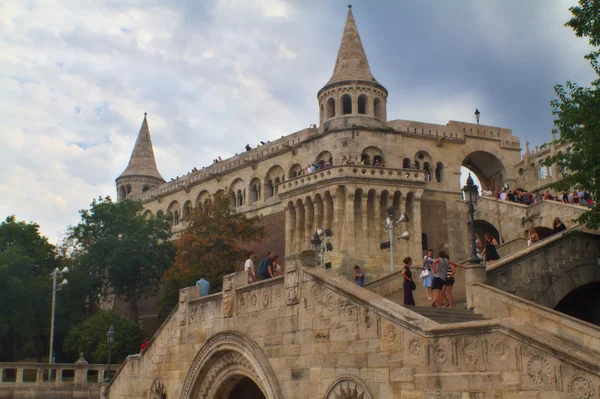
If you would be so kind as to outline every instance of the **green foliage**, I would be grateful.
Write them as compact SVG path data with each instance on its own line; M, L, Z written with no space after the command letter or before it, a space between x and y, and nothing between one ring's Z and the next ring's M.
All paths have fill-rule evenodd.
M563 174L563 180L552 186L558 190L579 189L589 193L595 200L594 207L588 212L582 214L578 221L582 223L586 223L589 228L596 229L600 227L600 152L600 98L600 70L599 66L600 26L600 0L580 0L579 5L569 8L573 16L565 25L572 28L578 37L587 37L591 46L596 48L584 57L590 62L598 77L592 82L590 87L582 87L570 81L566 82L566 87L562 85L555 85L555 91L558 98L551 102L553 113L556 118L554 122L555 128L560 134L557 143L571 145L571 150L567 153L560 152L544 162L547 166L556 164Z
M106 281L118 296L122 296L130 305L131 320L138 321L137 300L157 293L161 276L172 263L176 251L170 241L171 231L169 223L165 217L153 217L146 219L140 214L144 207L140 201L126 200L114 204L109 197L101 198L92 202L89 210L80 211L81 221L78 225L70 228L69 239L73 241L78 261L84 268L101 281Z
M58 264L54 246L48 243L47 238L40 235L38 225L33 223L17 222L14 214L0 224L0 293L0 361L16 361L25 356L34 356L40 359L45 349L49 332L51 282L49 275Z
M264 227L260 225L260 217L249 217L238 213L230 207L230 196L218 192L213 198L212 202L205 204L203 212L193 212L190 219L190 225L176 243L177 253L174 265L165 275L164 282L166 290L159 307L159 314L161 318L166 317L173 307L177 304L179 289L192 285L202 276L210 282L212 292L220 291L223 276L241 268L247 255L245 248L248 243L255 242L263 238L264 234Z
M120 317L111 311L100 311L86 320L70 329L65 340L64 346L73 356L83 352L87 361L91 363L106 363L108 360L108 352L107 333L111 324L115 329L115 341L111 347L111 363L122 363L128 355L139 353L139 349L144 338L144 334L136 322Z

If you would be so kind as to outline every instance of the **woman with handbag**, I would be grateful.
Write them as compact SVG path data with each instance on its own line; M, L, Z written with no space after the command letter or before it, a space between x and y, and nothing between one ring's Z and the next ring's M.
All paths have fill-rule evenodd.
M433 254L433 249L428 249L426 255L423 260L423 270L420 276L423 280L423 287L425 287L427 296L430 302L433 298L433 294L432 285L433 281L432 270L432 266L434 261Z
M403 285L404 297L404 305L416 305L413 297L413 292L416 288L416 284L412 278L412 273L410 267L412 264L412 257L407 257L403 260L404 266L402 271L402 275L404 279Z

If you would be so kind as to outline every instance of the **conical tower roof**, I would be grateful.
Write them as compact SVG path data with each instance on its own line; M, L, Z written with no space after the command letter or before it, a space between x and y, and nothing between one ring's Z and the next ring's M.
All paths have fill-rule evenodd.
M371 73L368 61L362 45L361 41L352 12L352 8L349 4L347 19L341 41L333 74L326 86L337 82L348 81L358 81L377 82Z
M130 176L139 176L156 178L164 182L164 180L158 171L156 164L154 153L147 120L147 114L144 112L144 118L128 165L124 172L118 177L120 178Z

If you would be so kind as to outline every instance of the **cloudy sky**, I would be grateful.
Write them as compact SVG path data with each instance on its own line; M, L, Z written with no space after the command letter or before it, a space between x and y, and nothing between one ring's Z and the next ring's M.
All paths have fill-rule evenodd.
M114 181L127 164L144 112L148 115L159 170L166 179L209 164L216 156L226 157L242 150L246 143L254 144L300 130L318 121L316 94L331 76L347 12L347 2L323 0L0 0L0 218L15 213L18 219L37 222L54 243L67 226L78 222L78 210L87 207L94 196L115 194ZM575 0L440 0L354 1L353 11L374 76L389 90L388 118L444 123L450 120L472 121L475 107L480 108L482 123L511 128L515 134L535 145L547 141L553 123L549 102L553 97L553 85L569 79L586 85L593 77L584 57L588 44L561 25L569 19L568 8Z

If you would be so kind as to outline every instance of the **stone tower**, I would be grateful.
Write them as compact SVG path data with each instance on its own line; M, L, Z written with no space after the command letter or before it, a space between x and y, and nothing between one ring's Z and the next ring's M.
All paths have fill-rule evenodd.
M116 179L117 193L117 201L121 201L130 196L137 196L161 184L165 183L157 168L147 120L147 114L144 112L144 117L127 169Z
M384 127L386 119L387 90L373 77L354 19L351 6L348 6L348 13L332 77L318 93L321 127L325 130L354 126L365 126Z

